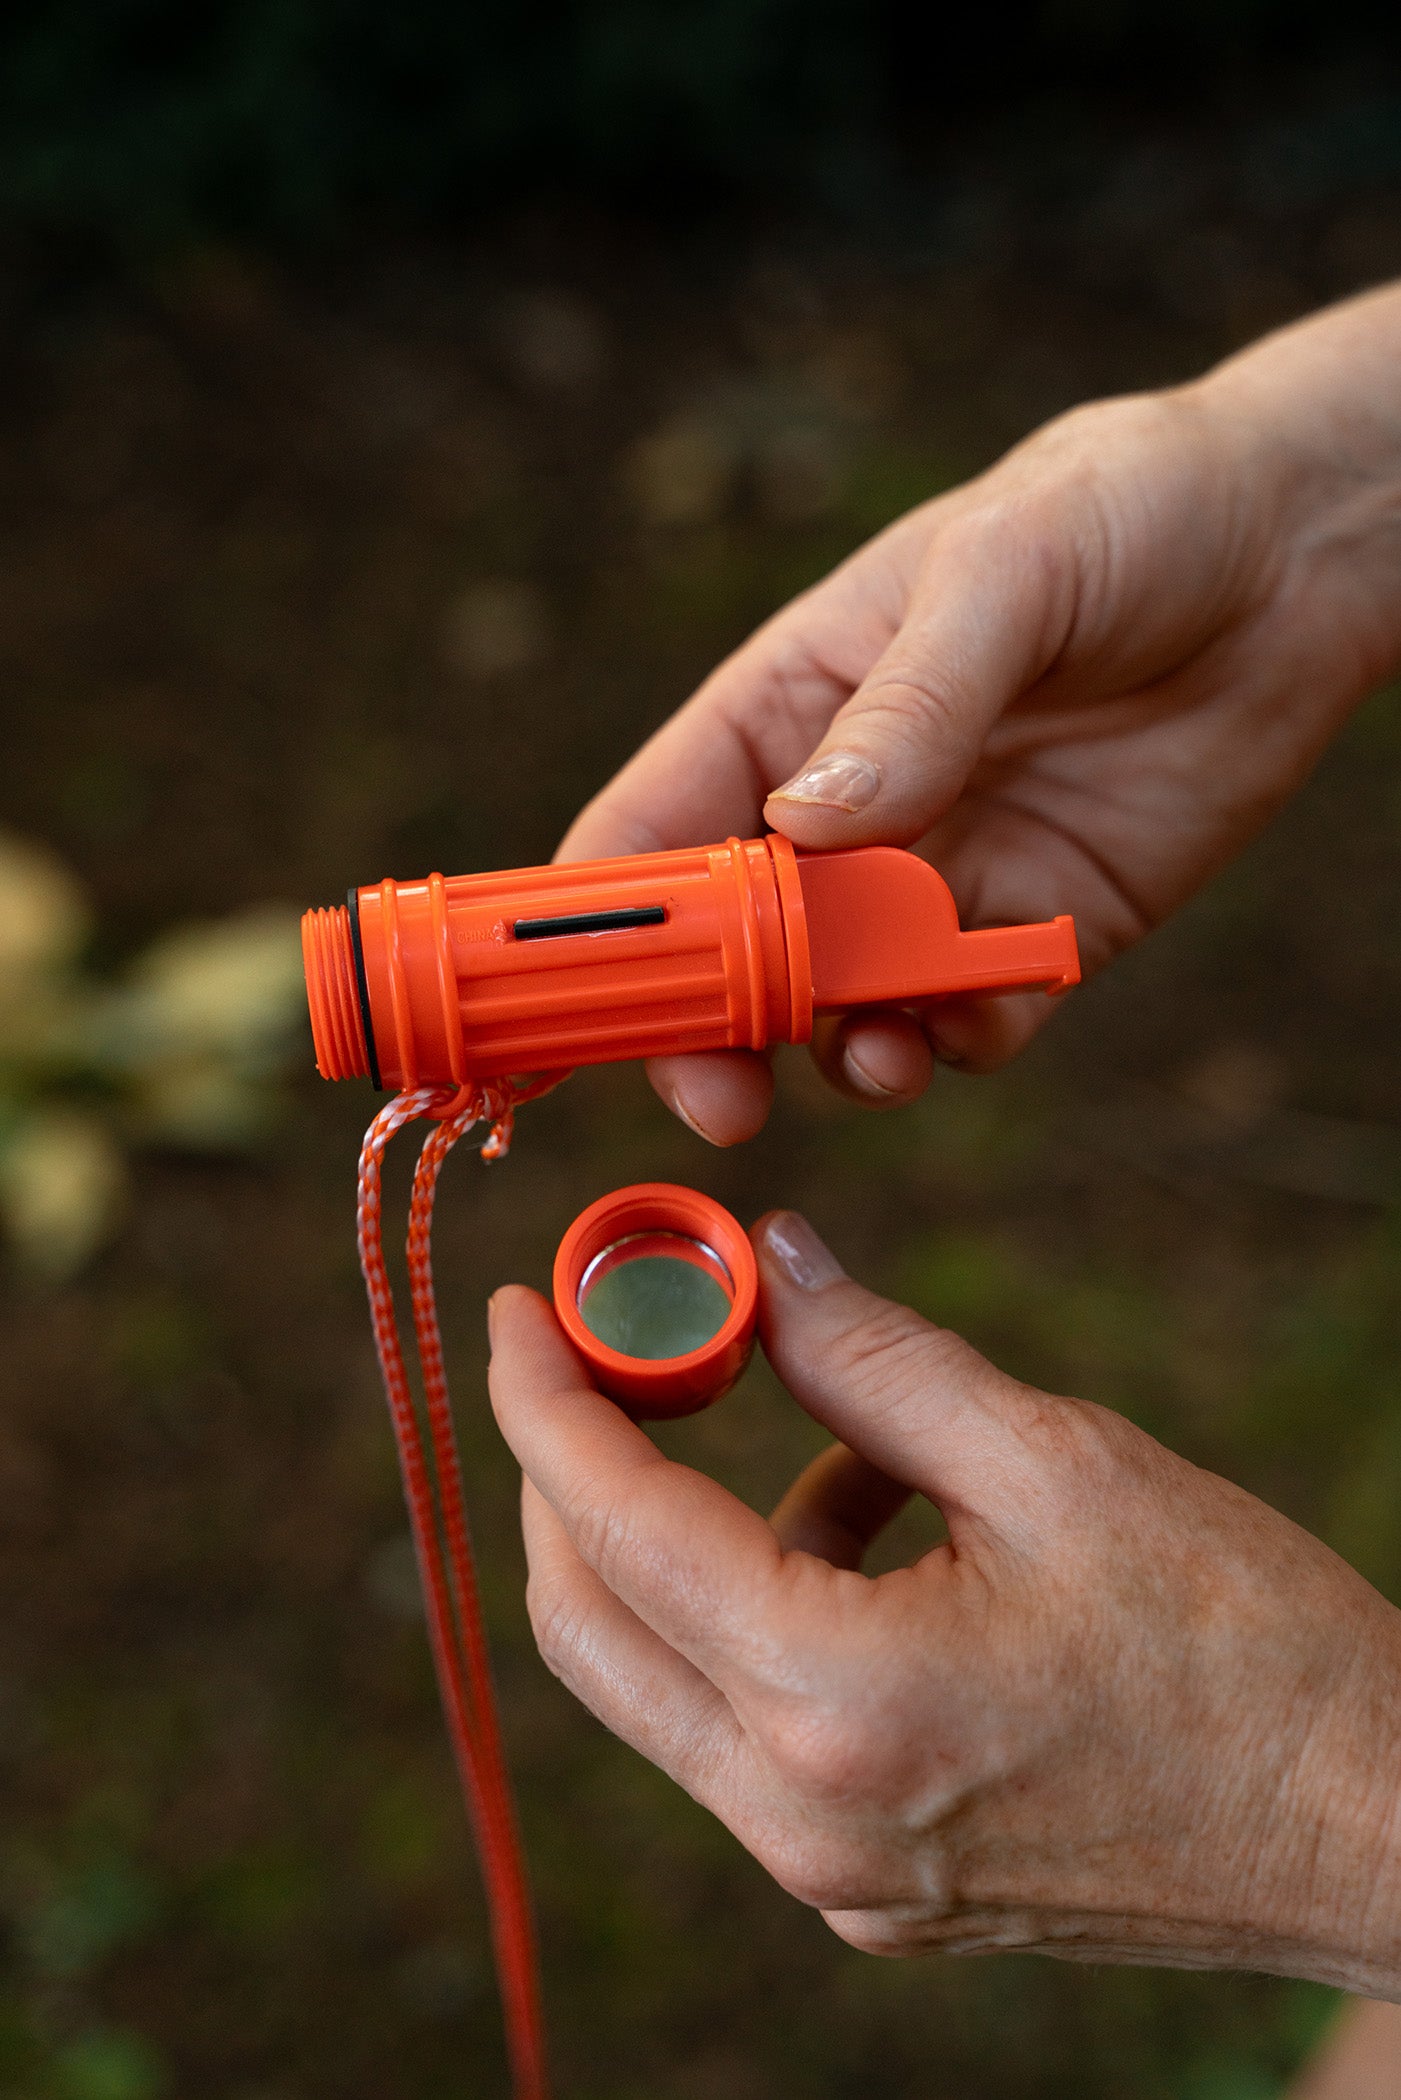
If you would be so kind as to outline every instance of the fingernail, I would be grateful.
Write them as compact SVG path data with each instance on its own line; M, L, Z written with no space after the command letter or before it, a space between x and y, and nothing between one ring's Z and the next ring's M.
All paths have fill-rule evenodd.
M936 1061L954 1070L961 1070L967 1062L966 1053L951 1043L946 1042L935 1029L926 1027L925 1033Z
M779 1212L767 1222L764 1233L765 1247L791 1282L803 1290L816 1292L843 1278L844 1272L832 1253L807 1222L797 1212Z
M707 1143L715 1146L716 1140L696 1120L673 1091L668 1091L665 1098L670 1109L685 1126Z
M872 802L880 788L880 771L874 763L854 753L838 750L824 754L787 783L775 789L770 798L828 806L848 812L857 812Z
M488 1330L489 1345L494 1348L495 1344L495 1293L487 1302L486 1314Z
M896 1098L894 1090L881 1083L861 1065L849 1044L843 1052L842 1069L847 1079L857 1090L877 1099L892 1100Z

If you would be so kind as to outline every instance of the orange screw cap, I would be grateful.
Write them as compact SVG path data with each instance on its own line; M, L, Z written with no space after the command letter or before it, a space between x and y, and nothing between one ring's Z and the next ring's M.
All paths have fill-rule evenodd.
M699 1411L726 1393L741 1374L752 1352L757 1308L757 1267L749 1238L737 1221L718 1202L692 1189L668 1182L629 1186L598 1199L573 1222L559 1245L552 1274L556 1316L599 1386L636 1419L675 1418ZM661 1255L693 1266L713 1280L728 1301L728 1311L714 1333L697 1347L671 1357L626 1355L594 1332L585 1319L586 1287L611 1267Z

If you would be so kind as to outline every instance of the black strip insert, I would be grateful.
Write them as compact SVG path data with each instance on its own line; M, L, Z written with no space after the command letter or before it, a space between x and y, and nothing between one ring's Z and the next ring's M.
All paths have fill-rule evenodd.
M514 921L513 932L516 940L533 940L636 929L664 924L667 916L665 906L610 909L572 915Z
M367 1049L370 1080L376 1090L385 1091L378 1063L363 952L359 913L359 891L353 885L347 892L350 928L359 1003Z

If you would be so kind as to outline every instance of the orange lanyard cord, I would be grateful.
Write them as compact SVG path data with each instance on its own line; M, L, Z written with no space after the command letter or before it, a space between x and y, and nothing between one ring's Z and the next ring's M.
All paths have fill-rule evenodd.
M447 1728L482 1864L516 2100L547 2100L548 2090L537 1948L524 1861L516 1824L483 1625L434 1296L430 1244L434 1199L441 1166L458 1138L484 1117L493 1125L482 1155L499 1159L509 1146L514 1107L557 1082L550 1074L525 1088L422 1089L401 1095L381 1109L366 1134L360 1158L357 1215L359 1250L423 1591L429 1637ZM381 1170L384 1150L397 1130L418 1117L436 1118L416 1165L406 1251L414 1327L424 1385L428 1451L410 1388L383 1251Z

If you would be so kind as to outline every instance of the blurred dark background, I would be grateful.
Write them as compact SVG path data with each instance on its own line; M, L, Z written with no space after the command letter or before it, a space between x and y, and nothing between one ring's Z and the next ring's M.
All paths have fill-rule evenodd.
M486 214L529 198L590 199L604 208L691 217L777 208L844 218L867 233L866 215L903 197L915 220L927 220L930 201L919 180L954 175L976 131L1060 174L1083 163L1097 133L1124 135L1146 120L1180 117L1241 133L1257 127L1256 152L1289 155L1293 169L1261 167L1289 203L1395 175L1399 151L1395 10L1369 0L1179 0L1049 0L1000 8L947 10L853 0L693 0L665 10L634 0L557 0L529 10L454 8L429 0L380 9L362 0L230 0L194 12L162 0L60 0L13 8L0 38L1 192L13 228L37 241L81 238L128 255L183 239L360 240L367 226L479 230Z
M541 860L581 801L750 626L884 522L1083 397L1181 379L1265 329L1401 268L1401 32L1382 6L1083 0L953 14L835 0L725 0L504 10L272 0L210 8L50 3L9 9L0 30L0 680L0 1208L8 1231L0 1433L0 2092L17 2100L403 2100L505 2091L481 1905L438 1717L352 1247L353 1156L372 1098L316 1081L297 1008L294 909L375 877ZM483 1300L507 1276L544 1282L556 1238L582 1204L626 1179L692 1179L748 1217L775 1201L805 1206L856 1272L960 1328L1013 1371L1109 1402L1310 1524L1401 1599L1397 850L1401 701L1373 700L1296 806L1205 899L1067 1009L1016 1071L972 1083L943 1074L920 1109L875 1121L835 1103L790 1055L770 1130L736 1155L715 1155L664 1115L635 1069L586 1073L525 1116L509 1163L453 1162L440 1211L441 1294L509 1729L538 1884L561 2094L571 2099L1266 2100L1332 2013L1328 1993L1267 1980L995 1962L876 1964L839 1945L674 1788L597 1729L543 1672L524 1624L512 1470L485 1416ZM760 1365L734 1397L666 1440L763 1506L818 1442Z

